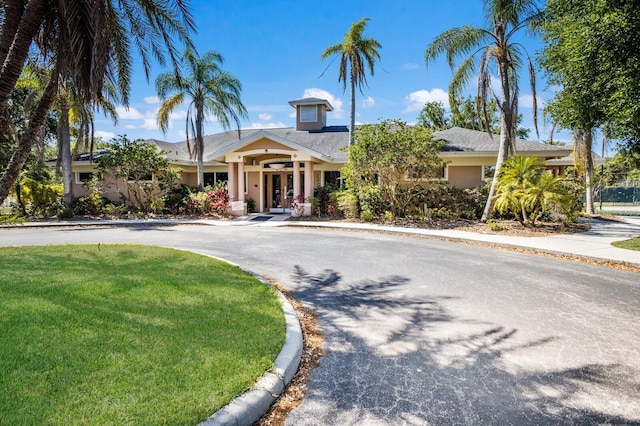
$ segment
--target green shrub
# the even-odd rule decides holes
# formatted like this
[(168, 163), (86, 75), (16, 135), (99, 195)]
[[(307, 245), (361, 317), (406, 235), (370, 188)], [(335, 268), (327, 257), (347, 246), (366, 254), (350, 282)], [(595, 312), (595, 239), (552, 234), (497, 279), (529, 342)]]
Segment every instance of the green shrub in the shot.
[(94, 191), (89, 195), (78, 198), (74, 200), (74, 204), (73, 208), (76, 215), (88, 215), (93, 216), (102, 215), (104, 206), (110, 201), (101, 195), (100, 191)]
[(245, 200), (247, 204), (247, 209), (248, 213), (253, 213), (257, 212), (256, 208), (256, 204), (254, 199), (252, 198), (248, 198)]
[(365, 221), (373, 221), (375, 218), (376, 217), (372, 211), (367, 209), (368, 210), (362, 210), (362, 212), (360, 214), (360, 219), (364, 220)]
[(393, 210), (391, 205), (385, 201), (385, 197), (383, 195), (384, 188), (379, 185), (362, 186), (357, 192), (359, 205), (362, 212), (368, 211), (367, 216), (370, 214), (376, 217), (382, 216), (384, 212)]
[(344, 190), (336, 192), (337, 207), (340, 212), (348, 219), (354, 219), (359, 217), (358, 198), (352, 190)]

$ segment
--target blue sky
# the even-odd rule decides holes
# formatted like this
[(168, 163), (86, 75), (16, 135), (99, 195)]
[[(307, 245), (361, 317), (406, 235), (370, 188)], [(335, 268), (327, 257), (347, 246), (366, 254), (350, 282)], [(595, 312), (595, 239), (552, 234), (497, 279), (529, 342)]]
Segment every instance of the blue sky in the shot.
[[(242, 100), (249, 113), (249, 118), (241, 123), (243, 128), (289, 127), (294, 125), (293, 109), (286, 102), (308, 96), (321, 97), (330, 101), (336, 110), (327, 116), (328, 125), (348, 124), (349, 94), (338, 81), (338, 61), (333, 62), (321, 77), (331, 60), (321, 61), (320, 56), (329, 45), (340, 42), (352, 23), (366, 17), (371, 19), (365, 30), (365, 36), (377, 39), (382, 45), (380, 62), (376, 64), (374, 76), (367, 75), (368, 85), (357, 97), (357, 123), (374, 123), (386, 118), (399, 118), (411, 123), (415, 121), (425, 101), (433, 100), (447, 102), (447, 90), (451, 72), (443, 57), (426, 71), (424, 53), (427, 45), (439, 34), (455, 26), (485, 24), (481, 0), (435, 1), (400, 0), (395, 2), (376, 0), (363, 1), (341, 0), (298, 1), (284, 0), (257, 1), (247, 0), (196, 0), (191, 3), (198, 29), (194, 39), (198, 51), (216, 50), (225, 57), (223, 68), (237, 77), (243, 85)], [(168, 69), (155, 65), (148, 83), (139, 64), (135, 64), (130, 109), (119, 108), (120, 122), (117, 127), (109, 120), (100, 115), (96, 119), (96, 133), (106, 140), (123, 133), (132, 138), (153, 138), (174, 142), (185, 140), (185, 108), (176, 111), (166, 135), (156, 127), (156, 112), (159, 106), (155, 90), (155, 76)], [(524, 116), (524, 126), (532, 128), (531, 96), (527, 76), (522, 74), (520, 108)], [(553, 97), (539, 71), (538, 82), (538, 97), (544, 101)], [(532, 56), (541, 47), (538, 40), (522, 38)], [(205, 126), (205, 134), (217, 133), (223, 129), (211, 119)], [(548, 138), (548, 126), (539, 119), (540, 138)], [(474, 87), (470, 85), (469, 94), (473, 93)]]

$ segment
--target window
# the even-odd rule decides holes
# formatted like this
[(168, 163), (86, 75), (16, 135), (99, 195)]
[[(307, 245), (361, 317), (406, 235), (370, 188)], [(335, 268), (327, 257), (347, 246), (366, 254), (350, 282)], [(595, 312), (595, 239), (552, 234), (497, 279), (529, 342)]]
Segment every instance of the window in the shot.
[(204, 173), (204, 185), (207, 186), (212, 186), (217, 183), (219, 182), (223, 182), (228, 181), (228, 173), (226, 172), (211, 172), (209, 173)]
[[(89, 182), (94, 176), (94, 172), (76, 172), (76, 183), (81, 184), (83, 184)], [(95, 175), (99, 175), (96, 172)]]
[(300, 122), (316, 122), (318, 121), (317, 116), (317, 106), (315, 105), (301, 105), (300, 108)]
[(327, 185), (334, 185), (337, 187), (342, 187), (343, 185), (343, 180), (341, 176), (341, 172), (339, 171), (325, 171), (324, 174), (324, 184)]
[(495, 166), (484, 166), (483, 169), (483, 179), (493, 179), (493, 178), (495, 174)]

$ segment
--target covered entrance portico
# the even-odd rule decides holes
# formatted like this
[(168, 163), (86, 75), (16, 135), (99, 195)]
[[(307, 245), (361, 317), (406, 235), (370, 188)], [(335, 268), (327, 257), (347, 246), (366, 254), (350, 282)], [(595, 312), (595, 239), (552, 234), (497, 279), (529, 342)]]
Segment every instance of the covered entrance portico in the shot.
[[(240, 140), (233, 148), (217, 158), (212, 156), (207, 159), (227, 162), (228, 188), (232, 206), (231, 214), (236, 215), (246, 214), (246, 199), (253, 199), (257, 212), (298, 213), (290, 211), (293, 199), (302, 204), (313, 195), (314, 187), (320, 184), (321, 176), (316, 171), (316, 165), (322, 163), (322, 159), (316, 157), (305, 148), (290, 145), (296, 145), (258, 132), (248, 140)], [(303, 214), (310, 214), (310, 206), (306, 210)]]

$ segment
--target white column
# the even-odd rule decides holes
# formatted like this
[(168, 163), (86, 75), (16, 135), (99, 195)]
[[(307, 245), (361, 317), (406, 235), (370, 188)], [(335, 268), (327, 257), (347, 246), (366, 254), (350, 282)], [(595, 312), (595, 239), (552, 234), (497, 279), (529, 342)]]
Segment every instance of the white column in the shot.
[(304, 166), (305, 172), (304, 174), (305, 178), (305, 199), (310, 198), (308, 197), (313, 197), (314, 193), (314, 178), (313, 180), (314, 174), (313, 163), (310, 161), (306, 161)]
[(294, 198), (301, 194), (300, 190), (300, 162), (298, 161), (293, 161), (293, 194)]
[(244, 193), (245, 184), (244, 163), (245, 162), (241, 161), (237, 164), (238, 171), (237, 178), (237, 191), (238, 195), (236, 201), (244, 201), (245, 191)]
[(237, 196), (236, 189), (236, 172), (235, 163), (229, 161), (228, 166), (228, 193), (231, 201), (236, 201)]

